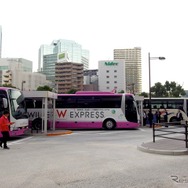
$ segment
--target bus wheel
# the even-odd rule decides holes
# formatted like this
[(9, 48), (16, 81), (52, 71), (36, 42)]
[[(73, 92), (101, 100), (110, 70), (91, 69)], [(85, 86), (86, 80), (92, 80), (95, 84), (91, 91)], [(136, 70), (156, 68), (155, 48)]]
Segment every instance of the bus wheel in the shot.
[(103, 124), (103, 127), (106, 129), (111, 130), (115, 128), (116, 126), (116, 124), (114, 120), (112, 119), (106, 119)]
[(170, 120), (170, 122), (177, 122), (177, 118), (176, 117), (172, 117)]
[(33, 121), (32, 126), (35, 130), (42, 130), (42, 119), (37, 119)]

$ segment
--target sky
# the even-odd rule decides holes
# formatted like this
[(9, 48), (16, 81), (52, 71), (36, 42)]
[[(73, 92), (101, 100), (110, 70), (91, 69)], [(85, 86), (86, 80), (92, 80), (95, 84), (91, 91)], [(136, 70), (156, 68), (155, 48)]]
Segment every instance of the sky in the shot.
[(2, 57), (17, 58), (24, 58), (33, 61), (33, 71), (37, 71), (38, 65), (38, 50), (41, 44), (49, 44), (56, 39), (64, 39), (73, 40), (82, 45), (83, 49), (89, 50), (90, 54), (90, 69), (98, 69), (98, 60), (113, 60), (113, 49), (124, 49), (137, 47), (141, 47), (142, 51), (142, 91), (148, 92), (149, 86), (148, 53), (153, 57), (158, 57), (163, 56), (167, 60), (161, 61), (156, 59), (151, 60), (151, 86), (158, 82), (165, 83), (165, 81), (174, 81), (188, 91), (188, 79), (187, 75), (188, 69), (188, 32), (187, 21), (188, 17), (187, 4), (187, 0), (44, 0), (40, 0), (36, 1), (32, 0), (0, 0), (0, 24), (2, 27), (3, 36), (2, 47)]

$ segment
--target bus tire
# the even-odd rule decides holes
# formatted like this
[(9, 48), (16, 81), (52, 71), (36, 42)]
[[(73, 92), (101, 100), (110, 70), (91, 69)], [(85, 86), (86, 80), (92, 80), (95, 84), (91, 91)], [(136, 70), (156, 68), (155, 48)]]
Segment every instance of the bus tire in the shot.
[(36, 119), (32, 122), (32, 126), (34, 130), (42, 130), (42, 119)]
[(169, 122), (177, 122), (177, 118), (175, 117), (171, 117)]
[(108, 129), (106, 130), (110, 130), (115, 129), (116, 125), (116, 122), (112, 119), (106, 119), (103, 123), (103, 128)]

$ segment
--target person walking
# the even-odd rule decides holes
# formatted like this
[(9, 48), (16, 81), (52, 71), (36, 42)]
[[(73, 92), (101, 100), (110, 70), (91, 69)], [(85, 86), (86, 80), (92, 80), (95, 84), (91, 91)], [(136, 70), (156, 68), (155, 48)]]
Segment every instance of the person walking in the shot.
[(149, 110), (148, 117), (150, 128), (152, 128), (153, 120), (153, 114), (151, 110)]
[(14, 124), (14, 122), (10, 122), (8, 118), (9, 117), (9, 113), (6, 109), (0, 119), (0, 130), (2, 134), (3, 137), (1, 142), (0, 143), (0, 147), (2, 147), (2, 143), (4, 147), (2, 148), (6, 149), (9, 149), (8, 145), (7, 147), (7, 143), (9, 136), (9, 126), (13, 124)]

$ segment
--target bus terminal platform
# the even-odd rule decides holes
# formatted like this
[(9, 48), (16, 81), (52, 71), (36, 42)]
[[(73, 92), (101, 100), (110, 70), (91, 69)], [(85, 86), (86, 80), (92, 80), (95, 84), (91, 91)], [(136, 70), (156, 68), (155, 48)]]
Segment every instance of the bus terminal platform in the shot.
[[(138, 150), (149, 153), (165, 155), (188, 155), (188, 148), (185, 147), (185, 143), (178, 140), (162, 139), (164, 138), (155, 140), (155, 142), (146, 142), (139, 145), (137, 147)], [(178, 137), (181, 138), (183, 138), (183, 136)]]

